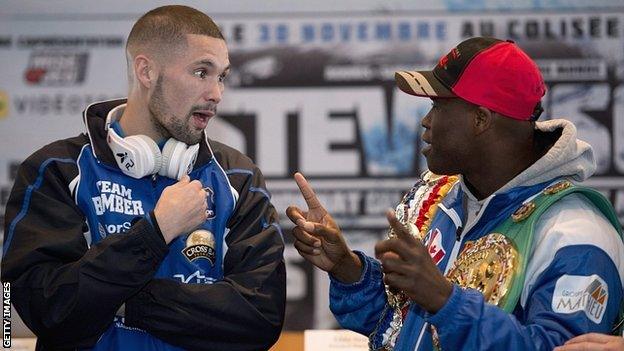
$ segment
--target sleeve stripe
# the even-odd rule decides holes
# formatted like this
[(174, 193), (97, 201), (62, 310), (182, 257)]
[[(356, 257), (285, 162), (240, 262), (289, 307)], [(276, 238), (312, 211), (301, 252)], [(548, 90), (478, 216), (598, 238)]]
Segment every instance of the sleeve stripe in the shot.
[(21, 210), (11, 223), (3, 245), (3, 258), (6, 253), (10, 245), (14, 232), (16, 226), (19, 221), (25, 216), (28, 211), (29, 206), (33, 191), (39, 188), (43, 182), (45, 169), (50, 163), (54, 162), (71, 163), (76, 164), (76, 160), (72, 159), (50, 158), (45, 161), (41, 164), (39, 168), (38, 175), (34, 184), (28, 186), (23, 201)]
[(262, 194), (269, 200), (271, 199), (271, 196), (268, 192), (268, 191), (262, 188), (254, 187), (249, 187), (249, 191), (254, 192), (258, 192)]
[(236, 174), (244, 174), (253, 175), (253, 171), (247, 169), (243, 169), (233, 168), (235, 169), (230, 169), (225, 172), (227, 175)]

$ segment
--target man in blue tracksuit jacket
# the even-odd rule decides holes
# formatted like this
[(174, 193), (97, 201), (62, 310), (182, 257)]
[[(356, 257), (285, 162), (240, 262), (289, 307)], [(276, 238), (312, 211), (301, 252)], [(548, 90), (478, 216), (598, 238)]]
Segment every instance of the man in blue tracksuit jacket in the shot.
[(245, 156), (230, 147), (208, 139), (204, 131), (221, 98), (229, 65), (227, 47), (217, 26), (207, 15), (186, 6), (164, 6), (148, 12), (135, 23), (127, 43), (130, 90), (128, 99), (94, 103), (84, 111), (85, 134), (51, 143), (30, 156), (20, 167), (6, 209), (6, 221), (1, 278), (10, 284), (12, 301), (23, 320), (37, 336), (37, 350), (266, 350), (277, 340), (283, 323), (285, 304), (285, 274), (283, 237), (260, 170)]
[[(456, 181), (428, 188), (419, 181), (394, 212), (387, 213), (392, 235), (375, 246), (376, 259), (348, 248), (338, 226), (318, 201), (312, 189), (300, 173), (294, 176), (310, 209), (305, 212), (292, 205), (286, 213), (294, 223), (295, 247), (304, 258), (330, 274), (330, 308), (342, 326), (369, 336), (371, 349), (380, 350), (523, 350), (550, 350), (576, 335), (591, 332), (609, 333), (618, 320), (623, 291), (624, 251), (616, 217), (608, 202), (596, 192), (573, 185), (570, 181), (584, 181), (596, 168), (591, 147), (577, 138), (575, 126), (566, 120), (535, 121), (541, 112), (540, 100), (546, 89), (536, 64), (513, 43), (492, 38), (472, 38), (461, 43), (441, 59), (433, 71), (405, 71), (396, 73), (397, 86), (406, 93), (432, 98), (433, 106), (422, 122), (424, 151), (429, 170), (440, 175), (459, 175)], [(515, 245), (493, 247), (490, 240), (500, 229)], [(531, 227), (512, 238), (510, 228), (520, 228), (521, 223), (532, 223)], [(392, 303), (401, 291), (406, 302), (398, 311)], [(517, 299), (507, 306), (505, 298), (516, 293)], [(521, 278), (507, 287), (505, 278)], [(516, 259), (503, 254), (518, 249)], [(487, 303), (503, 295), (501, 304)], [(520, 242), (528, 243), (525, 249), (520, 249)], [(435, 179), (428, 172), (424, 179)]]

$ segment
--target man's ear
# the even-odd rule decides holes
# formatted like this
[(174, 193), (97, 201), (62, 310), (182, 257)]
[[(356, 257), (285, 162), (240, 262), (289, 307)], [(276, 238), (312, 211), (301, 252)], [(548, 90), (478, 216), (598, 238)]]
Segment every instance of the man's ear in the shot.
[(154, 61), (149, 59), (146, 55), (138, 55), (134, 58), (133, 67), (135, 76), (138, 81), (140, 85), (149, 90), (155, 82), (157, 75), (155, 71), (155, 65)]
[(475, 134), (478, 135), (486, 131), (492, 127), (493, 123), (493, 113), (487, 108), (479, 106), (475, 109), (474, 116), (474, 120), (473, 118)]

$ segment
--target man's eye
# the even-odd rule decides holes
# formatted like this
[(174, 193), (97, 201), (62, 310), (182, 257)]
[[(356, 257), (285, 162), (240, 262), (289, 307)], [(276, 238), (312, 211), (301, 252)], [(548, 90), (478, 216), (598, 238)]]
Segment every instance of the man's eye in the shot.
[(223, 74), (219, 76), (219, 82), (223, 82), (225, 81), (227, 76), (224, 74)]
[(207, 75), (207, 74), (206, 70), (198, 70), (194, 72), (194, 75), (200, 78), (200, 79), (204, 79)]

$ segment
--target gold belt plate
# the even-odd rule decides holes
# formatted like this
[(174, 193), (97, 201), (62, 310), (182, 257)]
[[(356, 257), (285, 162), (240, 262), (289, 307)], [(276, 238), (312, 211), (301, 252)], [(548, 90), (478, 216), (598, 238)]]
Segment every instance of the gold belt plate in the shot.
[(505, 235), (498, 233), (491, 233), (477, 240), (462, 251), (447, 275), (449, 281), (462, 287), (475, 289), (481, 292), (488, 303), (495, 305), (502, 304), (507, 293), (511, 287), (515, 271), (518, 264), (518, 253), (512, 242)]

